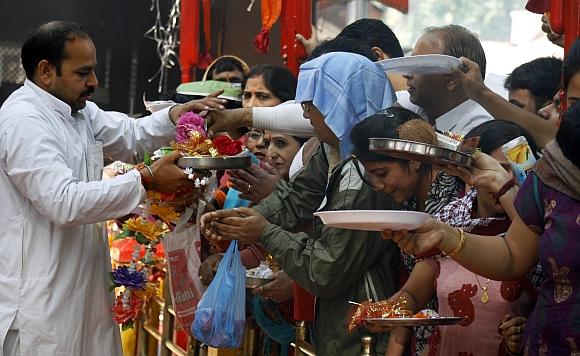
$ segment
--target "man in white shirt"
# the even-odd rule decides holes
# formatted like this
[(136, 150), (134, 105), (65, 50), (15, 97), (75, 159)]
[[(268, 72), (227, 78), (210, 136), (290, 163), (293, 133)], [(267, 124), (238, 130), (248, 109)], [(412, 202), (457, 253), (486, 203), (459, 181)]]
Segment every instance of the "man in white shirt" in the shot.
[(22, 63), (27, 75), (24, 85), (9, 97), (0, 110), (0, 224), (3, 230), (0, 236), (0, 356), (27, 355), (122, 355), (119, 330), (112, 318), (113, 295), (108, 290), (109, 283), (107, 274), (111, 269), (107, 238), (102, 222), (128, 214), (145, 198), (145, 187), (168, 192), (194, 188), (193, 184), (174, 162), (180, 155), (176, 152), (159, 160), (152, 165), (108, 180), (101, 180), (104, 157), (131, 162), (141, 162), (144, 154), (164, 145), (175, 136), (174, 122), (186, 111), (198, 111), (222, 107), (220, 99), (208, 98), (162, 110), (146, 118), (135, 120), (121, 113), (105, 112), (88, 100), (98, 84), (95, 74), (96, 52), (92, 40), (78, 24), (64, 22), (52, 22), (41, 26), (29, 35), (22, 49)]
[[(437, 130), (444, 132), (450, 131), (465, 135), (473, 128), (486, 121), (493, 119), (491, 115), (477, 103), (466, 96), (457, 80), (450, 74), (439, 74), (437, 75), (406, 75), (410, 103), (420, 107), (424, 112), (429, 121), (434, 124)], [(450, 25), (448, 26), (427, 28), (424, 35), (418, 40), (413, 50), (413, 55), (442, 54), (458, 57), (466, 57), (478, 63), (483, 78), (485, 75), (486, 61), (484, 51), (476, 35), (461, 26)], [(399, 103), (405, 107), (405, 103)]]

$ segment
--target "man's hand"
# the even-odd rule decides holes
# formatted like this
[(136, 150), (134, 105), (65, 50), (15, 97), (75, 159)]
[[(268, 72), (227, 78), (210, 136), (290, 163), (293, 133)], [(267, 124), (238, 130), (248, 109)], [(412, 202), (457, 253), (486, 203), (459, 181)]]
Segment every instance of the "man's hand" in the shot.
[(309, 56), (312, 52), (320, 43), (319, 39), (318, 38), (318, 32), (317, 28), (313, 25), (312, 26), (311, 37), (307, 40), (302, 34), (298, 33), (295, 36), (298, 41), (304, 46), (306, 54)]
[(225, 105), (228, 100), (216, 98), (224, 92), (221, 90), (210, 94), (206, 97), (202, 99), (194, 100), (188, 102), (183, 104), (174, 105), (169, 111), (169, 116), (171, 120), (176, 125), (180, 116), (185, 113), (191, 111), (197, 113), (204, 111), (219, 110), (225, 109)]
[(460, 84), (464, 92), (469, 98), (477, 101), (477, 98), (488, 89), (485, 85), (478, 64), (465, 57), (459, 57), (463, 65), (458, 69), (454, 69), (451, 73)]
[[(188, 179), (188, 175), (179, 167), (175, 163), (181, 156), (180, 151), (175, 151), (155, 161), (150, 167), (151, 171), (153, 174), (154, 190), (165, 193), (171, 193), (187, 191), (191, 191), (195, 188), (193, 182)], [(144, 174), (150, 175), (149, 169), (145, 168), (140, 171)]]
[(233, 209), (224, 209), (209, 213), (204, 214), (201, 219), (201, 228), (207, 238), (211, 240), (215, 240), (219, 241), (223, 239), (233, 240), (234, 239), (250, 243), (258, 243), (261, 233), (268, 223), (268, 222), (263, 216), (254, 210), (249, 208), (235, 208)]
[(211, 135), (214, 135), (220, 132), (226, 132), (241, 127), (252, 127), (252, 112), (251, 108), (242, 108), (238, 109), (233, 109), (214, 111), (210, 111), (206, 117), (206, 123)]
[(266, 162), (263, 167), (263, 168), (253, 163), (249, 168), (230, 171), (230, 180), (233, 188), (241, 192), (240, 198), (252, 201), (252, 202), (257, 203), (272, 193), (275, 189), (277, 183), (281, 178), (277, 171)]
[(274, 301), (275, 303), (279, 303), (293, 299), (293, 288), (292, 281), (285, 272), (281, 270), (275, 273), (273, 277), (273, 281), (255, 288), (251, 290), (251, 293), (257, 295), (261, 295), (265, 298)]
[(543, 32), (545, 32), (548, 39), (550, 41), (554, 44), (558, 46), (563, 48), (564, 46), (564, 35), (562, 34), (558, 34), (554, 32), (553, 31), (551, 27), (549, 18), (544, 14), (541, 19), (542, 23), (541, 28)]

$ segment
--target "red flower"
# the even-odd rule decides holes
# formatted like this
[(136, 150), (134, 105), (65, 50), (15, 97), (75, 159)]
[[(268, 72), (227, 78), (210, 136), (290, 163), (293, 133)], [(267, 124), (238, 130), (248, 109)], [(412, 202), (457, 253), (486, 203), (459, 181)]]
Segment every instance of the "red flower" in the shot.
[(242, 143), (237, 140), (233, 140), (226, 136), (218, 136), (212, 141), (214, 145), (218, 151), (220, 155), (228, 156), (232, 156), (237, 154), (242, 151)]
[(142, 301), (138, 298), (132, 295), (129, 300), (129, 304), (127, 310), (123, 306), (123, 293), (117, 296), (115, 305), (112, 309), (114, 315), (113, 319), (120, 324), (124, 324), (135, 320), (140, 310), (142, 305)]

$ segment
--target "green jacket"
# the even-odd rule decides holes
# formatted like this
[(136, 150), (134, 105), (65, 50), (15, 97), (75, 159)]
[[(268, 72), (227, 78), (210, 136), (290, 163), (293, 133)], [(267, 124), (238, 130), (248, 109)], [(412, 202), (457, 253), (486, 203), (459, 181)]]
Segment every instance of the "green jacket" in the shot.
[[(365, 275), (369, 275), (379, 300), (389, 297), (398, 290), (399, 266), (399, 249), (394, 243), (382, 239), (380, 233), (327, 227), (317, 217), (314, 222), (314, 237), (303, 233), (293, 233), (288, 231), (301, 227), (312, 221), (314, 212), (318, 210), (352, 210), (393, 209), (394, 204), (385, 194), (375, 192), (363, 182), (352, 161), (340, 164), (329, 177), (329, 163), (322, 144), (307, 166), (301, 170), (290, 184), (280, 184), (276, 191), (254, 208), (268, 219), (269, 223), (262, 232), (260, 240), (288, 275), (317, 298), (315, 322), (315, 344), (317, 355), (359, 355), (361, 351), (361, 337), (371, 333), (364, 329), (357, 330), (352, 333), (347, 332), (348, 314), (352, 306), (349, 301), (359, 302), (374, 298), (372, 290), (365, 281)], [(384, 355), (388, 339), (388, 334), (375, 334), (375, 353)]]

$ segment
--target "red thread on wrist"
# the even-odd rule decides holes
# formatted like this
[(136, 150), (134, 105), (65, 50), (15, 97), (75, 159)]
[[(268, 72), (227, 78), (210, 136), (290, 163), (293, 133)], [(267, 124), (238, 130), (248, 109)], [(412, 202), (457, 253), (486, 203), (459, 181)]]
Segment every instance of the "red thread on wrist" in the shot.
[(500, 204), (499, 198), (509, 191), (512, 187), (516, 186), (516, 182), (515, 178), (512, 178), (503, 185), (497, 193), (492, 193), (492, 195), (495, 199), (495, 204), (498, 205)]

